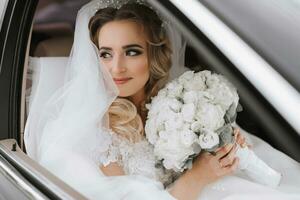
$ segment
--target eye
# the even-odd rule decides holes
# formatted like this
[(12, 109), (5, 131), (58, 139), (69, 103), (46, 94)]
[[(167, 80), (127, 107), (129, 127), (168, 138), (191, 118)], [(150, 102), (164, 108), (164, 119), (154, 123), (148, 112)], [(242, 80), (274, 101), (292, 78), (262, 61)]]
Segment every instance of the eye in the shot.
[(143, 53), (142, 52), (142, 51), (135, 49), (131, 49), (126, 51), (126, 56), (137, 56)]
[(100, 52), (100, 58), (107, 59), (105, 58), (110, 58), (113, 56), (108, 52)]

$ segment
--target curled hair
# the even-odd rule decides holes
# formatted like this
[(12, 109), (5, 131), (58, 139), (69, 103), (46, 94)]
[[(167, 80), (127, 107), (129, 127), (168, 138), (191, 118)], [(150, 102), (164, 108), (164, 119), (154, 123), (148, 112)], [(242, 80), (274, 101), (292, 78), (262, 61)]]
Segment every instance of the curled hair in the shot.
[[(168, 79), (171, 65), (171, 50), (169, 40), (165, 31), (162, 25), (162, 21), (154, 11), (145, 5), (134, 3), (128, 3), (117, 9), (109, 7), (98, 10), (92, 18), (91, 18), (89, 23), (90, 37), (94, 44), (99, 48), (98, 43), (98, 38), (100, 30), (106, 23), (114, 21), (127, 20), (135, 22), (141, 25), (147, 38), (147, 46), (149, 69), (150, 75), (145, 87), (146, 99), (140, 104), (140, 112), (142, 119), (146, 119), (147, 111), (144, 105), (151, 101), (151, 97), (155, 96), (159, 90), (165, 85)], [(112, 105), (109, 110), (109, 112), (114, 113), (110, 115), (111, 127), (117, 134), (125, 135), (125, 129), (128, 129), (127, 135), (133, 134), (131, 128), (132, 128), (128, 119), (134, 119), (142, 123), (134, 105), (123, 98), (118, 98)], [(132, 117), (133, 114), (137, 115), (138, 117)], [(116, 110), (120, 109), (120, 111)]]
[(123, 98), (117, 98), (112, 104), (109, 109), (108, 111), (109, 115), (109, 124), (112, 130), (116, 133), (132, 142), (140, 141), (142, 137), (143, 133), (143, 124), (140, 116), (137, 112), (137, 110), (134, 104), (128, 100)]

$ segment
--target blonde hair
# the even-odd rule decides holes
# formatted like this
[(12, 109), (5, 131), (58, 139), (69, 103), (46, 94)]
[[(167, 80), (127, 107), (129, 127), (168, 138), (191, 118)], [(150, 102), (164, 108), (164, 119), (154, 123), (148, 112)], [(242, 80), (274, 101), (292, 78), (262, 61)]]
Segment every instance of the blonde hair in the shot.
[(135, 105), (125, 98), (117, 98), (109, 108), (109, 114), (110, 128), (116, 133), (126, 138), (131, 141), (139, 141), (142, 137), (144, 133), (143, 128), (143, 123), (142, 119), (145, 119), (147, 115), (147, 110), (145, 105), (151, 101), (151, 97), (155, 96), (160, 89), (165, 85), (168, 79), (171, 65), (171, 50), (168, 38), (162, 26), (162, 21), (154, 11), (147, 6), (135, 3), (130, 3), (122, 6), (121, 8), (117, 9), (109, 7), (98, 10), (94, 16), (91, 19), (89, 23), (90, 35), (92, 41), (98, 48), (98, 35), (101, 28), (106, 23), (117, 20), (130, 20), (142, 25), (147, 37), (148, 59), (150, 73), (150, 77), (145, 86), (146, 99), (140, 105), (140, 116)]
[(140, 116), (137, 112), (136, 106), (130, 101), (126, 99), (122, 98), (117, 98), (112, 104), (109, 109), (108, 111), (109, 115), (109, 125), (114, 132), (127, 139), (132, 142), (136, 142), (141, 140), (144, 134), (143, 133), (143, 124)]

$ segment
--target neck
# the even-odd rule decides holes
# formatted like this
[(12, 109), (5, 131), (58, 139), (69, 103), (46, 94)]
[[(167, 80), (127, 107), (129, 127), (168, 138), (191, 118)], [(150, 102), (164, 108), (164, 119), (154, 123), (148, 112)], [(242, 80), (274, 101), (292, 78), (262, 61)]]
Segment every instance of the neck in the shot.
[(142, 89), (135, 94), (127, 98), (136, 106), (136, 107), (138, 111), (139, 114), (140, 112), (140, 105), (145, 98), (146, 97), (144, 89)]

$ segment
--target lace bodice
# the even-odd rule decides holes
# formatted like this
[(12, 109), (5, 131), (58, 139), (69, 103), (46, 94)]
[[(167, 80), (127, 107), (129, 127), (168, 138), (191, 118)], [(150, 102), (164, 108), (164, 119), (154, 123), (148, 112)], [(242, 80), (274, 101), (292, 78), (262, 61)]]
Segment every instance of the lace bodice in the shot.
[(105, 166), (109, 165), (110, 162), (116, 162), (123, 167), (125, 174), (130, 175), (141, 175), (162, 182), (165, 186), (171, 183), (175, 177), (175, 174), (170, 171), (165, 170), (161, 167), (156, 165), (155, 158), (153, 151), (153, 146), (145, 139), (135, 143), (131, 142), (126, 139), (119, 136), (110, 130), (105, 132), (106, 136), (106, 142), (105, 146), (100, 153), (99, 159), (101, 164)]

